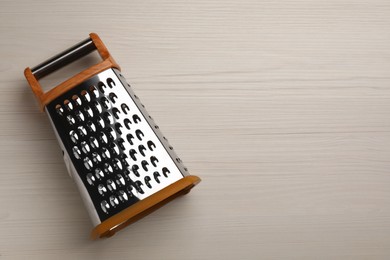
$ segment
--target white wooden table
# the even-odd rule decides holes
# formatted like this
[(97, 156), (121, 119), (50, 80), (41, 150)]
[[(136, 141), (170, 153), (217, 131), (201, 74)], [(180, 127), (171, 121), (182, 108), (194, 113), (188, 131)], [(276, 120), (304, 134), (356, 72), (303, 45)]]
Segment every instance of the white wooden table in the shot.
[[(390, 2), (385, 0), (273, 1), (254, 0), (148, 1), (54, 1), (0, 0), (0, 7), (0, 231), (0, 259), (344, 259), (390, 259)], [(98, 33), (120, 65), (124, 74), (192, 173), (200, 176), (204, 181), (188, 195), (173, 202), (109, 239), (94, 242), (87, 239), (92, 226), (76, 189), (66, 171), (59, 148), (45, 114), (40, 113), (23, 75), (24, 68), (38, 63), (87, 37), (90, 32)], [(52, 80), (59, 84), (65, 75), (58, 72)]]

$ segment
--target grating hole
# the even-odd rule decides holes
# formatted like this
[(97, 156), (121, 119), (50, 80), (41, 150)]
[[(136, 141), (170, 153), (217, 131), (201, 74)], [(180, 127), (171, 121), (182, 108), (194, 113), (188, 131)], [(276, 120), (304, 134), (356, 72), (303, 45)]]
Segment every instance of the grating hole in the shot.
[(64, 110), (63, 109), (61, 105), (59, 104), (58, 103), (55, 107), (56, 110), (59, 115), (63, 115)]
[(115, 104), (116, 103), (116, 99), (118, 98), (116, 94), (115, 93), (111, 93), (110, 92), (109, 97), (113, 104), (114, 103)]
[(120, 155), (120, 151), (117, 144), (113, 142), (111, 144), (110, 142), (110, 147), (113, 154), (116, 156)]
[(102, 143), (107, 144), (108, 143), (108, 139), (105, 133), (104, 132), (100, 132), (99, 134), (99, 138)]
[(141, 155), (144, 156), (145, 156), (145, 153), (146, 149), (144, 145), (139, 145), (138, 149)]
[(108, 99), (106, 97), (102, 97), (101, 99), (101, 103), (104, 108), (107, 109), (110, 107), (110, 103)]
[(126, 168), (123, 172), (123, 177), (124, 175), (125, 180), (130, 181), (131, 180), (130, 171), (127, 169)]
[(135, 161), (137, 160), (136, 156), (134, 156), (138, 153), (133, 149), (131, 149), (129, 153), (131, 158)]
[(139, 171), (139, 166), (137, 165), (133, 165), (132, 167), (132, 171), (138, 178), (140, 176), (139, 172), (138, 169)]
[(89, 139), (91, 147), (95, 149), (99, 148), (99, 144), (96, 138), (92, 136), (89, 138)]
[(168, 147), (170, 148), (168, 149), (173, 150), (173, 147), (171, 146)]
[(123, 202), (128, 200), (128, 195), (122, 190), (121, 189), (118, 193), (118, 195), (119, 199)]
[(151, 156), (150, 159), (151, 162), (154, 167), (157, 167), (157, 162), (159, 162), (159, 161), (155, 156)]
[(88, 144), (84, 141), (82, 142), (81, 143), (81, 150), (84, 151), (82, 152), (86, 154), (90, 152), (90, 148)]
[(131, 129), (130, 126), (131, 122), (127, 117), (125, 120), (124, 118), (124, 123), (126, 128), (129, 130)]
[(160, 178), (161, 177), (160, 173), (157, 171), (156, 170), (153, 174), (154, 178), (158, 184), (159, 183), (160, 183), (159, 177)]
[(104, 174), (102, 170), (98, 168), (95, 170), (95, 175), (97, 179), (101, 179), (104, 178)]
[(106, 132), (107, 136), (108, 137), (110, 141), (112, 141), (116, 139), (116, 133), (111, 127), (107, 127), (109, 128), (106, 128)]
[(111, 157), (111, 155), (108, 149), (104, 147), (101, 149), (101, 152), (104, 159), (110, 159)]
[(82, 126), (78, 126), (77, 129), (80, 135), (80, 136), (84, 137), (88, 134), (87, 133), (86, 129)]
[(153, 151), (154, 148), (156, 148), (156, 146), (152, 141), (148, 141), (147, 144), (148, 147), (150, 151)]
[(127, 113), (130, 109), (129, 108), (126, 104), (123, 103), (121, 106), (122, 111), (126, 114), (127, 114)]
[(65, 99), (64, 102), (65, 107), (70, 111), (73, 109), (73, 104), (67, 99)]
[(123, 163), (124, 167), (129, 167), (129, 166), (131, 162), (127, 156), (127, 155), (124, 154), (120, 157), (122, 157), (121, 159), (122, 161), (122, 165)]
[(88, 171), (89, 170), (93, 167), (93, 164), (91, 160), (87, 157), (85, 158), (84, 159), (84, 165)]
[(103, 118), (107, 124), (113, 124), (113, 117), (110, 113), (106, 111), (105, 113), (104, 111)]
[(71, 115), (67, 115), (67, 117), (66, 117), (68, 122), (70, 125), (74, 125), (76, 121), (75, 120), (73, 116)]
[(116, 190), (117, 187), (116, 186), (115, 182), (113, 180), (109, 179), (107, 181), (107, 186), (110, 191), (112, 191)]
[(73, 154), (76, 159), (80, 159), (81, 157), (81, 153), (78, 147), (76, 146), (75, 145), (72, 149)]
[(94, 185), (95, 180), (96, 180), (94, 176), (93, 177), (92, 173), (88, 173), (86, 177), (87, 181), (90, 185)]
[(143, 132), (139, 129), (138, 128), (135, 132), (136, 135), (139, 140), (142, 141), (142, 139), (144, 136)]
[(178, 163), (182, 163), (182, 160), (180, 158), (176, 158), (176, 160)]
[(134, 189), (132, 185), (129, 185), (126, 189), (127, 192), (130, 197), (131, 197), (135, 196), (133, 194), (133, 189)]
[(111, 78), (107, 78), (106, 83), (107, 81), (107, 85), (111, 88), (113, 88), (115, 85), (115, 83), (113, 79)]
[(76, 111), (75, 113), (76, 117), (79, 121), (83, 122), (85, 118), (82, 112), (80, 111)]
[(116, 123), (115, 125), (116, 131), (120, 134), (122, 134), (122, 130), (120, 130), (124, 127), (119, 123)]
[(115, 158), (113, 161), (113, 165), (116, 170), (122, 170), (122, 164), (118, 158)]
[(96, 122), (101, 129), (103, 129), (105, 126), (104, 120), (99, 116), (96, 120)]
[(135, 144), (133, 142), (134, 136), (132, 134), (128, 134), (127, 137), (128, 142), (132, 145)]
[(96, 127), (94, 123), (90, 121), (89, 120), (86, 124), (88, 129), (89, 129), (90, 132), (96, 132)]
[(98, 186), (98, 191), (100, 195), (104, 195), (107, 191), (106, 187), (104, 185), (100, 184)]
[(124, 186), (125, 184), (125, 180), (122, 175), (118, 174), (117, 174), (116, 178), (116, 182), (118, 186)]
[(112, 113), (116, 119), (119, 119), (119, 116), (121, 112), (120, 112), (118, 108), (114, 107), (112, 110)]
[(95, 97), (93, 98), (97, 98), (99, 97), (99, 93), (98, 89), (94, 86), (90, 86), (89, 89), (90, 93)]
[(101, 203), (101, 208), (104, 213), (108, 214), (108, 211), (110, 207), (106, 200), (103, 200)]
[(97, 164), (98, 163), (100, 163), (102, 159), (101, 158), (101, 157), (98, 153), (94, 152), (92, 154), (92, 161)]
[(104, 94), (105, 93), (105, 89), (106, 87), (104, 83), (103, 82), (99, 82), (97, 86), (98, 86), (99, 91)]
[(72, 98), (72, 99), (75, 104), (75, 105), (80, 106), (82, 104), (81, 100), (77, 95), (73, 95)]
[(167, 173), (168, 175), (170, 172), (165, 166), (163, 169), (162, 167), (162, 172), (165, 177), (168, 177)]
[(96, 114), (100, 114), (102, 112), (102, 108), (99, 102), (95, 100), (92, 105), (93, 105), (93, 109), (98, 113)]
[(159, 129), (159, 126), (157, 125), (153, 126), (156, 128), (154, 129)]
[(90, 102), (91, 100), (91, 98), (89, 94), (86, 90), (82, 90), (81, 93), (81, 95), (85, 101)]
[(133, 118), (133, 122), (136, 124), (140, 122), (141, 120), (141, 118), (136, 114), (134, 114), (132, 118)]
[(77, 143), (79, 139), (78, 135), (77, 134), (74, 130), (71, 130), (69, 133), (71, 139), (73, 143)]
[(137, 191), (138, 192), (142, 194), (144, 194), (144, 192), (142, 188), (143, 185), (141, 181), (136, 181), (134, 184), (134, 186)]
[(92, 109), (88, 106), (87, 105), (84, 109), (85, 113), (86, 113), (87, 117), (92, 118), (93, 117), (93, 113)]
[(119, 146), (122, 150), (125, 150), (125, 144), (124, 146), (125, 141), (121, 138), (120, 137), (117, 141)]
[(149, 163), (145, 160), (144, 159), (141, 163), (142, 167), (145, 171), (148, 171), (147, 165), (148, 167)]
[(109, 198), (111, 206), (116, 207), (119, 203), (118, 197), (117, 199), (113, 194), (112, 196), (109, 197), (111, 198)]
[(107, 174), (109, 174), (113, 172), (113, 170), (110, 164), (106, 163), (105, 162), (103, 171)]
[(144, 181), (146, 185), (148, 188), (152, 188), (152, 186), (150, 182), (151, 182), (151, 178), (148, 176), (147, 175), (144, 179)]

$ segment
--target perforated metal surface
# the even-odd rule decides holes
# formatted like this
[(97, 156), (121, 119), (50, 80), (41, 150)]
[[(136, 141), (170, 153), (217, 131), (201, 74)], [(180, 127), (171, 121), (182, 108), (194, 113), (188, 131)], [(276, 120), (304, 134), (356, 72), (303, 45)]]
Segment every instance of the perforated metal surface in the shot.
[(145, 198), (183, 177), (187, 171), (152, 119), (148, 114), (118, 70), (108, 69), (86, 81), (52, 101), (46, 108), (60, 140), (60, 144), (69, 156), (74, 168), (88, 193), (101, 222), (102, 221), (128, 207), (136, 202)]

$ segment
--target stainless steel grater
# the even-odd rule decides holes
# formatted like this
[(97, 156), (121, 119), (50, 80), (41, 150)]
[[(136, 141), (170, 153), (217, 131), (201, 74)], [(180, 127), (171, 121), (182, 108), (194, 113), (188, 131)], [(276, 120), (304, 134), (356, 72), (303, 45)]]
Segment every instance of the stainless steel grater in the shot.
[[(122, 75), (119, 67), (97, 35), (92, 32), (89, 38), (31, 69), (26, 67), (25, 75), (42, 109), (47, 113), (63, 153), (64, 160), (69, 173), (77, 185), (94, 227), (91, 234), (92, 239), (111, 236), (124, 227), (141, 218), (179, 195), (185, 194), (201, 180), (197, 177), (189, 174), (185, 167), (142, 104)], [(45, 93), (37, 80), (95, 50), (100, 54), (102, 61), (67, 80)]]

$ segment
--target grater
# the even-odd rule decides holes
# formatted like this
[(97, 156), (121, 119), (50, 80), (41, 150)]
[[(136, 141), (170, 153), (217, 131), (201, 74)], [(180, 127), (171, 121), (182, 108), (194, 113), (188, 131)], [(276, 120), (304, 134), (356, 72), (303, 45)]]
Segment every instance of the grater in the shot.
[[(112, 236), (121, 229), (145, 216), (178, 196), (188, 193), (200, 180), (197, 176), (191, 175), (164, 136), (121, 73), (120, 69), (97, 34), (91, 33), (87, 39), (31, 69), (26, 67), (24, 74), (38, 101), (41, 110), (46, 112), (62, 151), (67, 170), (77, 186), (94, 227), (91, 233), (92, 239)], [(96, 50), (103, 61), (88, 68), (44, 93), (38, 81), (41, 78)]]

